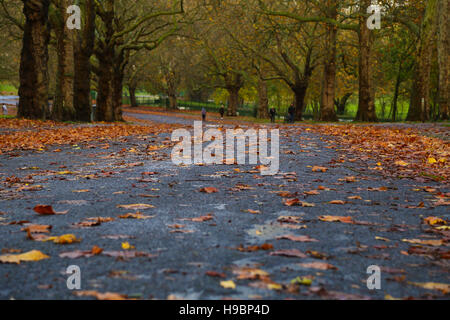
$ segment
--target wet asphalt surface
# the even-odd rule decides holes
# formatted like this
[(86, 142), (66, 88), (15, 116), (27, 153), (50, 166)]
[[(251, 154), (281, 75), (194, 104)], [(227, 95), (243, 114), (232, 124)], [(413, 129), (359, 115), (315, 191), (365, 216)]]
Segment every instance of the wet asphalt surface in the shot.
[[(357, 298), (384, 299), (387, 294), (397, 298), (450, 298), (439, 291), (420, 288), (408, 282), (450, 283), (449, 262), (425, 256), (401, 254), (412, 246), (401, 239), (422, 239), (425, 234), (422, 219), (428, 215), (449, 219), (448, 207), (413, 209), (405, 206), (431, 202), (430, 193), (414, 190), (426, 185), (448, 192), (444, 184), (430, 182), (422, 183), (409, 179), (388, 179), (370, 174), (366, 169), (372, 163), (338, 163), (339, 153), (328, 145), (327, 139), (306, 130), (299, 135), (284, 135), (281, 128), (280, 174), (264, 178), (250, 166), (174, 166), (170, 160), (170, 148), (148, 152), (147, 145), (160, 145), (169, 138), (168, 133), (157, 137), (129, 138), (106, 144), (81, 144), (77, 146), (55, 146), (44, 152), (21, 151), (0, 155), (0, 228), (0, 249), (40, 250), (51, 259), (17, 264), (0, 264), (0, 299), (79, 299), (66, 285), (68, 265), (78, 265), (81, 270), (82, 290), (120, 293), (137, 299), (165, 299), (172, 297), (187, 299), (311, 299), (332, 298), (325, 293), (335, 293), (334, 298)], [(300, 286), (298, 293), (266, 288), (257, 280), (240, 280), (233, 270), (243, 267), (257, 268), (268, 273), (273, 282), (286, 286), (297, 277), (313, 277), (312, 286)], [(65, 245), (27, 240), (24, 225), (10, 224), (24, 220), (37, 224), (53, 226), (50, 235), (73, 234), (82, 239), (80, 243)], [(122, 242), (128, 242), (138, 250), (153, 256), (123, 259), (102, 255), (72, 259), (58, 257), (62, 253), (99, 247), (107, 251), (123, 251)], [(153, 217), (145, 220), (119, 219), (119, 215), (134, 212), (116, 206), (141, 203), (155, 206), (141, 213)], [(381, 290), (369, 290), (366, 285), (367, 269), (371, 264), (382, 267)], [(300, 200), (315, 204), (315, 207), (287, 207), (278, 191), (297, 193)], [(42, 190), (17, 192), (17, 187), (7, 183), (4, 179), (13, 175), (32, 185), (42, 185)], [(348, 216), (365, 223), (359, 225), (319, 221), (319, 215)], [(116, 219), (96, 227), (78, 228), (73, 225), (91, 217), (111, 217)], [(138, 118), (167, 123), (191, 124), (193, 120), (149, 115), (133, 115)], [(67, 215), (39, 216), (32, 209), (39, 204), (52, 205), (56, 212), (68, 210)], [(307, 255), (303, 258), (274, 256), (269, 252), (285, 249), (296, 249)], [(266, 243), (272, 244), (275, 249), (241, 253), (236, 247), (259, 246)], [(318, 242), (299, 242), (275, 239), (284, 235), (309, 236)], [(322, 262), (335, 266), (338, 270), (315, 270), (299, 264)], [(344, 200), (357, 195), (363, 198), (344, 205), (327, 204), (333, 200)], [(183, 219), (203, 216), (213, 214), (213, 220), (196, 222)], [(220, 281), (233, 280), (236, 285), (235, 289), (222, 288)], [(294, 216), (298, 223), (279, 223), (282, 216)], [(316, 190), (320, 186), (328, 187), (317, 195), (303, 195), (304, 191)], [(329, 167), (327, 173), (313, 173), (310, 166)], [(199, 192), (203, 187), (216, 187), (219, 193), (209, 194)], [(319, 260), (307, 251), (316, 251), (329, 259)], [(207, 271), (223, 273), (225, 278), (206, 276)], [(358, 182), (346, 183), (341, 180), (354, 175)], [(370, 189), (388, 187), (384, 192), (370, 191)], [(141, 174), (145, 172), (155, 172), (154, 176)], [(261, 211), (252, 215), (247, 209)], [(391, 241), (379, 241), (377, 236)], [(183, 225), (179, 230), (173, 225)]]

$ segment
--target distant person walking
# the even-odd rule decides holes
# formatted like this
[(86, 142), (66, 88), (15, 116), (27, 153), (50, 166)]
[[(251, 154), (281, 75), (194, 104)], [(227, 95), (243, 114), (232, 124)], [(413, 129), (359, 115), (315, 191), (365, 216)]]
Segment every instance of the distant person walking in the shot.
[(276, 114), (277, 114), (276, 110), (275, 108), (271, 108), (269, 111), (270, 116), (271, 120), (271, 123), (275, 123)]
[(205, 108), (203, 107), (201, 112), (202, 114), (202, 120), (205, 121), (206, 120), (206, 116), (207, 112)]
[(224, 105), (221, 105), (220, 109), (219, 110), (222, 121), (224, 118), (225, 110)]
[(4, 103), (2, 107), (3, 115), (8, 115), (8, 109), (6, 105)]

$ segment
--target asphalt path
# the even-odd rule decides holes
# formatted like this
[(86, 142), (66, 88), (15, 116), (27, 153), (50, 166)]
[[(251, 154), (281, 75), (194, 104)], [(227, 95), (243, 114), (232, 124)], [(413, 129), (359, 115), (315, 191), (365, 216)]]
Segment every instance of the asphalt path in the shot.
[[(387, 178), (371, 174), (367, 167), (375, 164), (360, 162), (340, 164), (338, 151), (330, 146), (326, 138), (309, 131), (289, 135), (281, 127), (280, 173), (274, 176), (261, 176), (253, 165), (177, 166), (170, 161), (170, 148), (153, 151), (147, 147), (166, 143), (170, 136), (166, 134), (141, 138), (130, 137), (119, 141), (52, 147), (42, 152), (21, 151), (0, 155), (0, 247), (5, 252), (40, 250), (51, 258), (39, 261), (16, 264), (0, 264), (0, 299), (87, 299), (67, 287), (67, 266), (78, 265), (81, 271), (81, 291), (113, 292), (140, 299), (219, 299), (226, 298), (249, 299), (383, 299), (388, 295), (397, 298), (449, 298), (438, 290), (427, 290), (412, 283), (450, 283), (448, 260), (439, 259), (432, 255), (406, 254), (412, 246), (403, 239), (436, 239), (435, 234), (425, 234), (422, 219), (430, 215), (449, 219), (447, 207), (406, 208), (421, 202), (429, 204), (432, 197), (426, 191), (416, 191), (425, 185), (446, 192), (442, 184), (405, 179)], [(27, 226), (25, 221), (35, 224), (52, 226), (50, 236), (73, 234), (82, 242), (65, 245), (29, 240), (22, 229)], [(161, 123), (176, 123), (192, 126), (192, 119), (142, 114), (133, 117)], [(118, 216), (136, 211), (117, 207), (132, 204), (150, 204), (155, 207), (140, 211), (148, 219), (122, 219)], [(373, 265), (381, 267), (381, 290), (368, 290), (368, 267)], [(89, 251), (95, 246), (103, 249), (103, 254), (72, 259), (59, 256), (64, 253), (80, 250)], [(289, 193), (314, 207), (286, 206), (278, 192)], [(63, 215), (40, 216), (32, 209), (37, 205), (52, 205), (55, 211), (69, 211)], [(110, 217), (116, 220), (91, 227), (80, 227), (75, 224), (96, 217)], [(357, 224), (320, 221), (319, 216), (351, 216)], [(309, 237), (309, 242), (278, 239), (286, 235)], [(297, 257), (277, 256), (283, 250), (295, 250)], [(311, 166), (328, 167), (327, 173), (312, 172)], [(39, 186), (37, 191), (17, 190), (18, 186)], [(215, 187), (219, 192), (210, 194), (199, 191), (206, 187)], [(269, 250), (256, 250), (250, 247), (269, 244)], [(342, 205), (328, 204), (335, 199), (350, 202)], [(320, 190), (318, 195), (303, 194), (312, 190)], [(347, 177), (356, 177), (356, 182), (346, 183)], [(431, 249), (448, 251), (448, 247), (442, 246)], [(124, 242), (134, 247), (128, 250), (123, 249)], [(191, 219), (209, 216), (204, 222)], [(291, 285), (294, 279), (300, 280), (300, 285)], [(236, 288), (225, 288), (232, 281)], [(362, 199), (348, 199), (357, 195)]]

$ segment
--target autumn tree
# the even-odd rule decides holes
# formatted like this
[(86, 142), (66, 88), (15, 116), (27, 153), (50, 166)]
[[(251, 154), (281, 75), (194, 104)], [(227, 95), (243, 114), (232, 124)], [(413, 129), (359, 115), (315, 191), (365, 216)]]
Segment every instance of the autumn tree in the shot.
[(97, 3), (96, 10), (98, 17), (96, 25), (97, 35), (95, 41), (94, 53), (97, 62), (94, 69), (98, 79), (97, 116), (97, 120), (104, 121), (122, 121), (122, 110), (121, 112), (124, 74), (125, 69), (129, 62), (130, 52), (140, 50), (152, 50), (158, 47), (161, 43), (178, 29), (176, 16), (184, 13), (183, 0), (167, 4), (163, 4), (159, 1), (144, 2), (140, 1), (122, 1), (106, 0)]
[(23, 34), (23, 41), (21, 54), (20, 77), (18, 117), (34, 119), (45, 119), (49, 117), (50, 113), (48, 105), (48, 88), (49, 84), (48, 65), (48, 45), (50, 37), (48, 13), (50, 4), (50, 0), (23, 0), (23, 11), (25, 18), (25, 22)]

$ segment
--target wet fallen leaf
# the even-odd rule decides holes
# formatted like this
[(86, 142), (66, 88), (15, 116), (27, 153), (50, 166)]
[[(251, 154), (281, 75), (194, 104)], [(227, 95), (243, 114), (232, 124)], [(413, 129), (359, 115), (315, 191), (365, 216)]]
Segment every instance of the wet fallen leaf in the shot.
[(330, 264), (321, 262), (313, 262), (309, 263), (301, 263), (298, 265), (304, 268), (322, 270), (338, 270), (338, 268)]
[(300, 251), (296, 249), (290, 249), (286, 250), (281, 250), (275, 251), (270, 253), (271, 256), (279, 256), (290, 257), (305, 258), (307, 257), (305, 254)]
[(135, 219), (142, 220), (151, 219), (155, 217), (156, 216), (151, 216), (145, 215), (139, 212), (135, 213), (130, 213), (122, 215), (119, 216), (120, 219)]
[(96, 291), (77, 291), (73, 294), (79, 297), (83, 297), (90, 296), (94, 297), (99, 300), (111, 300), (115, 301), (120, 300), (127, 300), (127, 296), (122, 294), (108, 292), (104, 293), (100, 293)]
[(32, 233), (49, 233), (52, 228), (52, 226), (50, 225), (40, 225), (30, 224), (32, 225), (27, 225), (26, 228), (22, 228), (21, 231), (26, 231)]
[(135, 249), (135, 247), (131, 245), (130, 244), (129, 242), (125, 242), (123, 243), (122, 244), (122, 249), (126, 250)]
[(261, 211), (257, 210), (248, 209), (246, 210), (245, 211), (245, 212), (253, 214), (261, 214)]
[(318, 242), (318, 240), (316, 239), (311, 238), (308, 236), (300, 236), (288, 235), (284, 235), (276, 238), (278, 240), (289, 240), (297, 242)]
[(81, 239), (77, 239), (75, 235), (71, 234), (67, 234), (65, 235), (52, 237), (48, 237), (42, 240), (38, 240), (45, 242), (52, 241), (57, 244), (70, 244), (81, 241)]
[(37, 250), (33, 250), (26, 253), (20, 254), (13, 254), (1, 255), (0, 258), (0, 262), (3, 263), (13, 263), (20, 264), (20, 262), (25, 261), (39, 261), (41, 260), (50, 258), (50, 257)]
[(346, 202), (341, 200), (334, 200), (327, 203), (330, 203), (328, 204), (342, 205), (346, 204)]
[(403, 166), (404, 167), (409, 165), (410, 164), (402, 160), (398, 161), (396, 161), (395, 164), (399, 166)]
[(443, 240), (430, 240), (412, 239), (404, 239), (401, 241), (413, 244), (425, 245), (434, 246), (441, 246), (445, 243), (444, 242)]
[(425, 223), (431, 226), (438, 225), (445, 225), (447, 224), (446, 221), (440, 218), (436, 217), (428, 217), (424, 219), (424, 221)]
[(416, 286), (421, 287), (425, 289), (432, 290), (436, 290), (440, 291), (444, 294), (446, 294), (450, 292), (450, 284), (437, 283), (429, 282), (425, 283), (407, 282), (410, 284)]
[(63, 215), (68, 213), (68, 211), (59, 212), (55, 212), (52, 207), (53, 206), (47, 205), (37, 205), (33, 210), (40, 215)]
[(321, 216), (320, 215), (319, 220), (326, 222), (338, 222), (352, 224), (354, 223), (353, 218), (349, 216), (345, 217), (341, 216)]
[(324, 173), (328, 171), (328, 168), (319, 166), (314, 166), (312, 169), (313, 172), (322, 172)]
[(236, 287), (235, 283), (231, 280), (227, 281), (221, 281), (220, 284), (223, 288), (228, 289), (235, 289)]
[(136, 210), (136, 211), (140, 210), (144, 210), (152, 208), (156, 208), (152, 205), (148, 204), (130, 204), (128, 205), (118, 205), (117, 207), (122, 209), (131, 210)]
[(226, 275), (224, 273), (220, 273), (212, 271), (208, 271), (205, 273), (207, 276), (220, 278), (226, 278)]
[(312, 279), (304, 277), (298, 277), (294, 279), (289, 283), (294, 284), (303, 285), (307, 286), (311, 286), (312, 282)]
[(201, 189), (200, 188), (200, 192), (210, 194), (214, 193), (218, 193), (220, 191), (216, 188), (212, 187), (206, 187)]

